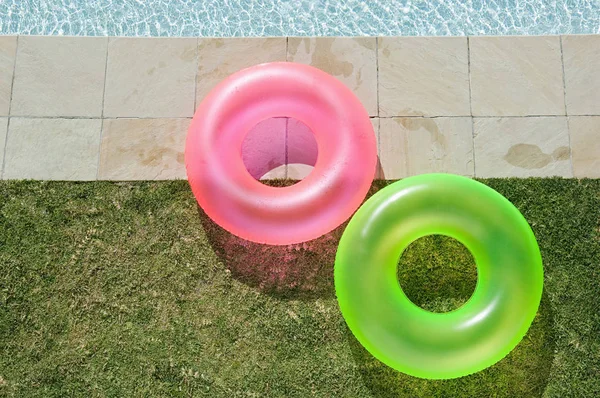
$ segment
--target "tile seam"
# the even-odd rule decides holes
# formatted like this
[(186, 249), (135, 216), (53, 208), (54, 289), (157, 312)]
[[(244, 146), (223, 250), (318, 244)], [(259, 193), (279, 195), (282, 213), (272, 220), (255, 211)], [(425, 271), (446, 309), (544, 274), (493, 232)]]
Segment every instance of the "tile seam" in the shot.
[(17, 35), (16, 38), (16, 45), (15, 49), (13, 65), (12, 70), (13, 74), (12, 75), (10, 90), (9, 103), (9, 109), (7, 117), (11, 117), (12, 107), (12, 102), (14, 91), (14, 86), (16, 74), (16, 69), (17, 59), (19, 48), (19, 43), (21, 35)]
[(381, 133), (380, 118), (378, 117), (373, 118), (376, 120), (377, 126), (377, 147), (378, 145), (377, 152), (377, 160), (378, 164), (377, 177), (379, 179), (384, 179), (385, 175), (385, 170), (384, 172), (383, 166), (381, 162)]
[(285, 126), (284, 145), (284, 160), (285, 164), (284, 173), (284, 177), (287, 179), (289, 176), (289, 167), (288, 163), (289, 157), (289, 151), (288, 147), (289, 135), (288, 137), (289, 131), (289, 117), (287, 117), (285, 122)]
[(11, 118), (26, 119), (70, 119), (96, 120), (102, 119), (106, 120), (131, 119), (141, 119), (145, 120), (152, 119), (187, 119), (191, 120), (193, 118), (190, 116), (179, 116), (175, 117), (167, 116), (125, 116), (109, 117), (87, 116), (41, 116), (19, 115), (15, 115)]
[(573, 149), (571, 145), (571, 133), (570, 120), (570, 116), (566, 116), (567, 132), (568, 141), (569, 149), (569, 158), (570, 164), (571, 178), (575, 178), (574, 168), (573, 163)]
[[(523, 118), (521, 119), (530, 118), (545, 118), (562, 117), (566, 116), (561, 114), (559, 115), (502, 115), (496, 116), (462, 115), (443, 115), (431, 116), (411, 115), (383, 116), (379, 116), (380, 119), (386, 119), (409, 118), (435, 119), (440, 118), (488, 118)], [(600, 115), (595, 115), (570, 115), (573, 116), (600, 116)]]
[[(483, 116), (476, 115), (472, 116), (468, 115), (445, 115), (431, 116), (409, 115), (385, 116), (369, 116), (369, 118), (388, 119), (410, 118), (417, 119), (459, 118), (492, 119), (512, 118), (516, 119), (539, 118), (568, 117), (565, 115), (521, 115)], [(192, 116), (116, 116), (108, 117), (86, 116), (47, 116), (17, 115), (10, 116), (2, 116), (7, 118), (28, 119), (83, 119), (88, 120), (101, 119), (108, 120), (131, 119), (142, 119), (146, 120), (151, 119), (186, 119), (191, 120)], [(600, 117), (600, 114), (575, 114), (567, 116), (596, 117)]]
[[(288, 136), (288, 128), (289, 118), (286, 118), (285, 128), (284, 145), (284, 161), (285, 165), (284, 170), (284, 178), (288, 180), (289, 173), (288, 158), (289, 154), (288, 141), (289, 137)], [(285, 45), (285, 62), (289, 62), (288, 56), (289, 48), (289, 36), (286, 36)]]
[(475, 130), (473, 114), (472, 101), (472, 90), (471, 67), (471, 61), (470, 40), (470, 36), (467, 36), (466, 39), (467, 43), (468, 79), (469, 97), (470, 119), (471, 123), (472, 143), (472, 151), (473, 173), (473, 177), (477, 177), (476, 163), (475, 154)]
[(571, 143), (571, 132), (569, 114), (567, 106), (566, 89), (566, 83), (565, 64), (564, 59), (563, 40), (563, 36), (560, 34), (559, 38), (562, 72), (563, 94), (565, 114), (567, 118), (567, 133), (569, 149), (569, 158), (570, 164), (571, 176), (574, 177), (573, 153), (573, 149)]
[(192, 115), (196, 113), (195, 112), (197, 108), (197, 91), (198, 87), (199, 69), (199, 64), (200, 52), (199, 47), (200, 43), (200, 39), (199, 36), (196, 40), (195, 51), (196, 49), (196, 65), (194, 77), (194, 90), (193, 107), (193, 111)]
[(563, 35), (559, 36), (559, 43), (561, 59), (562, 75), (562, 81), (564, 108), (564, 112), (565, 116), (566, 116), (570, 115), (567, 109), (566, 88), (566, 83), (565, 66), (564, 62), (563, 41)]
[(6, 133), (4, 139), (4, 144), (3, 153), (2, 164), (0, 170), (0, 180), (3, 180), (4, 178), (5, 171), (6, 157), (8, 142), (8, 138), (10, 125), (10, 117), (7, 117)]
[(380, 80), (379, 71), (379, 36), (375, 37), (375, 41), (376, 47), (375, 45), (376, 71), (376, 116), (378, 117), (380, 116), (380, 112), (379, 105), (380, 101), (379, 96), (380, 96), (379, 89), (379, 78)]
[(7, 119), (6, 133), (4, 139), (4, 143), (2, 163), (0, 166), (0, 180), (4, 179), (6, 164), (8, 142), (10, 127), (12, 107), (12, 103), (14, 90), (14, 86), (16, 74), (16, 69), (17, 59), (19, 48), (20, 35), (16, 35), (16, 45), (13, 64), (13, 72), (11, 82), (9, 100), (9, 108), (8, 112)]
[(382, 179), (382, 176), (385, 176), (385, 171), (383, 170), (383, 166), (381, 162), (381, 145), (380, 122), (380, 110), (379, 106), (380, 102), (379, 83), (380, 76), (379, 69), (379, 36), (375, 36), (375, 45), (376, 75), (376, 116), (375, 118), (377, 122), (377, 160), (378, 168), (376, 171), (376, 179)]
[(101, 162), (102, 142), (104, 130), (104, 111), (105, 103), (107, 78), (109, 50), (110, 40), (108, 36), (106, 42), (106, 52), (105, 63), (104, 78), (103, 87), (102, 104), (100, 120), (100, 129), (99, 138), (98, 155), (97, 162), (96, 175), (95, 180), (99, 179), (100, 170)]

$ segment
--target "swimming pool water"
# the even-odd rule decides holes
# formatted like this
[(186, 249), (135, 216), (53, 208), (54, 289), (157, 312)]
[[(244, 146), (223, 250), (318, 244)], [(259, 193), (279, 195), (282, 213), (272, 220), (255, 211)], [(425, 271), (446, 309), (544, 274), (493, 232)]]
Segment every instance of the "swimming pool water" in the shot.
[(286, 36), (433, 35), (517, 35), (600, 33), (600, 0), (374, 0), (370, 1), (348, 0), (99, 0), (0, 0), (0, 34), (157, 36), (210, 36), (221, 37), (244, 36)]

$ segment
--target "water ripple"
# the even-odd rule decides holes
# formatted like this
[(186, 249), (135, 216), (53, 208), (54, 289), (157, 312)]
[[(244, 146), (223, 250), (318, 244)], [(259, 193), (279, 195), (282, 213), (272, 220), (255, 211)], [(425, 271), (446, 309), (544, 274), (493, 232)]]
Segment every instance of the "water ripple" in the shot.
[(213, 37), (252, 36), (378, 36), (399, 35), (407, 36), (456, 35), (520, 35), (600, 33), (600, 0), (378, 0), (370, 1), (348, 0), (149, 0), (0, 0), (0, 34), (75, 35), (104, 36), (209, 36)]

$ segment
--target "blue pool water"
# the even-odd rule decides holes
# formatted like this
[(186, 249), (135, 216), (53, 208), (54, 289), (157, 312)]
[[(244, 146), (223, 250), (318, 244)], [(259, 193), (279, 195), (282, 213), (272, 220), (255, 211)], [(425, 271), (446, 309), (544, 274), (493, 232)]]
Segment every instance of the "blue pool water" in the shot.
[(600, 0), (339, 0), (60, 0), (0, 0), (0, 34), (159, 36), (284, 36), (421, 35), (516, 35), (600, 33)]

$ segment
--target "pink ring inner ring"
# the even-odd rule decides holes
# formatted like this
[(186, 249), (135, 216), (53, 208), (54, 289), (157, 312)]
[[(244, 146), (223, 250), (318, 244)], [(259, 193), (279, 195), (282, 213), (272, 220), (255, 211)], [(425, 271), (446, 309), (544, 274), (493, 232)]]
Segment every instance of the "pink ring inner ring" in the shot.
[(268, 173), (284, 165), (291, 165), (298, 164), (315, 166), (318, 155), (318, 147), (312, 131), (305, 125), (296, 119), (280, 117), (264, 120), (252, 128), (244, 138), (242, 148), (242, 159), (249, 173), (257, 180), (262, 178)]

